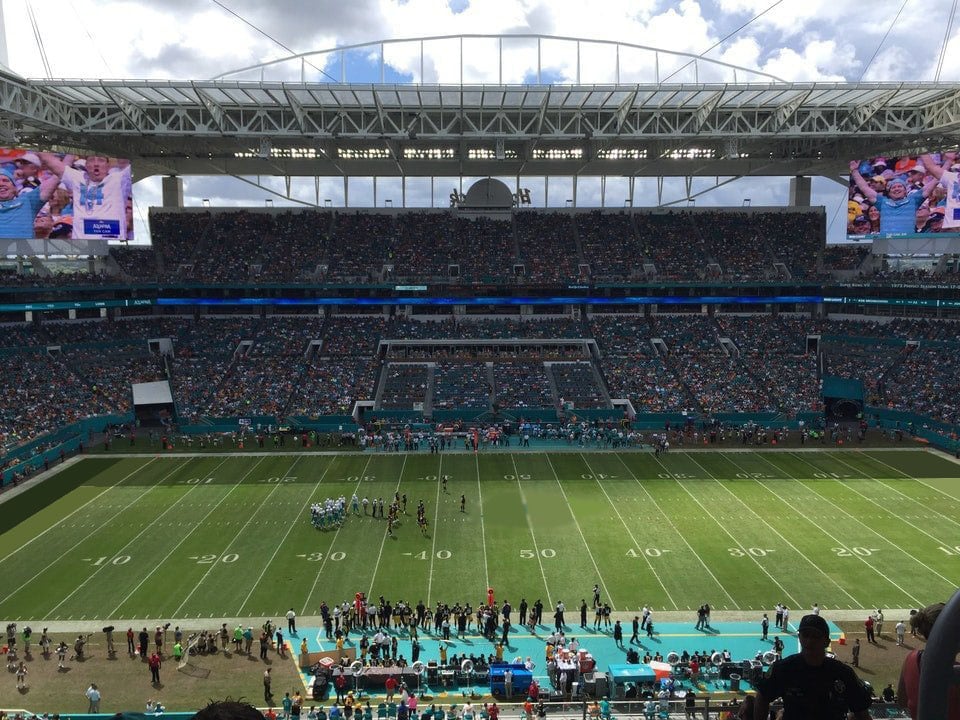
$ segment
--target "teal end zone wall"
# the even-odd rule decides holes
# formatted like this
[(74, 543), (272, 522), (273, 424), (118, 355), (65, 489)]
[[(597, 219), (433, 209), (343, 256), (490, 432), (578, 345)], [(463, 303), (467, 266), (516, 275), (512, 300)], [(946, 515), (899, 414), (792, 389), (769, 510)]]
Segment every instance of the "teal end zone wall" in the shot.
[(43, 467), (45, 462), (53, 464), (59, 460), (61, 451), (65, 454), (73, 454), (86, 441), (90, 433), (102, 433), (107, 426), (127, 424), (133, 421), (133, 414), (123, 416), (119, 415), (100, 416), (88, 418), (64, 427), (55, 432), (34, 440), (6, 454), (0, 461), (3, 465), (12, 462), (10, 466), (5, 468), (0, 475), (0, 485), (4, 485), (12, 481), (14, 474), (29, 470), (37, 470)]

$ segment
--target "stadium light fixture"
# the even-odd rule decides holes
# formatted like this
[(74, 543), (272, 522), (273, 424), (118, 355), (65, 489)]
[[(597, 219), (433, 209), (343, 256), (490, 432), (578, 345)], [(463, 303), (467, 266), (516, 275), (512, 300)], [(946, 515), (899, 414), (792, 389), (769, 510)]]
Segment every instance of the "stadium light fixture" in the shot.
[(639, 148), (617, 147), (612, 148), (607, 148), (598, 150), (596, 155), (598, 159), (609, 160), (635, 160), (647, 158), (647, 150)]

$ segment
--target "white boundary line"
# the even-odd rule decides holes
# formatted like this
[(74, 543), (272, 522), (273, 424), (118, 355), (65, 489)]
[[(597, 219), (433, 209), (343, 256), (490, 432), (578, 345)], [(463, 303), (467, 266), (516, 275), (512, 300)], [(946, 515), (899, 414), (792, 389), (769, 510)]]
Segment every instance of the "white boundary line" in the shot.
[(532, 523), (529, 514), (527, 501), (523, 490), (519, 471), (516, 464), (516, 459), (515, 455), (511, 454), (511, 458), (522, 504), (526, 523), (530, 532), (536, 557), (539, 567), (548, 599), (548, 606), (554, 608), (548, 582), (546, 577), (541, 558)]
[[(282, 485), (279, 481), (270, 491), (261, 502), (257, 510), (251, 512), (247, 520), (221, 552), (217, 553), (217, 557), (200, 579), (193, 587), (173, 613), (171, 613), (171, 617), (180, 617), (183, 608), (198, 588), (205, 585), (205, 580), (210, 574), (220, 563), (221, 558), (225, 556), (233, 544), (237, 539), (243, 533), (254, 518), (258, 517), (259, 511)], [(297, 458), (282, 475), (288, 475), (296, 465), (300, 458)]]
[(263, 460), (259, 460), (243, 475), (238, 483), (233, 484), (229, 491), (198, 521), (189, 530), (166, 555), (163, 559), (153, 565), (153, 567), (118, 605), (106, 617), (110, 618), (115, 616), (117, 612), (129, 599), (172, 555), (197, 528), (202, 526), (203, 522), (212, 514), (253, 471)]
[[(927, 569), (931, 574), (935, 575), (943, 580), (951, 587), (955, 587), (956, 581), (945, 577), (938, 572), (921, 561), (919, 558), (908, 552), (888, 538), (870, 527), (860, 519), (848, 512), (835, 502), (825, 497), (811, 487), (805, 486), (812, 492), (832, 505), (840, 510), (846, 515), (864, 527), (891, 546), (895, 548), (921, 566)], [(839, 480), (834, 480), (835, 483), (840, 483), (842, 487), (848, 487)], [(816, 468), (810, 461), (804, 460), (810, 466)], [(825, 472), (821, 469), (817, 469), (818, 472)], [(938, 543), (943, 541), (936, 540)]]
[(440, 490), (442, 486), (442, 463), (443, 457), (441, 453), (439, 457), (439, 463), (437, 473), (437, 491), (435, 503), (435, 523), (432, 535), (431, 554), (428, 578), (428, 586), (426, 607), (431, 607), (431, 599), (433, 574), (436, 551), (436, 538), (439, 528), (438, 522), (440, 505)]
[[(653, 496), (623, 459), (620, 453), (615, 453), (615, 455), (620, 462), (629, 473), (638, 486), (643, 490), (649, 500), (674, 531), (687, 547), (693, 556), (700, 562), (707, 574), (711, 577), (718, 587), (728, 598), (733, 605), (737, 604), (729, 592), (699, 555), (686, 538), (686, 537), (676, 526), (670, 518), (663, 510)], [(675, 608), (679, 611), (679, 608), (674, 601)]]
[[(156, 483), (150, 486), (133, 500), (111, 516), (103, 523), (81, 539), (77, 543), (90, 538), (91, 536), (107, 527), (113, 519), (120, 515), (136, 503), (152, 490), (189, 463), (183, 463), (166, 475), (162, 476)], [(32, 577), (1, 599), (0, 603), (5, 602), (30, 584), (38, 577), (64, 558), (62, 551), (55, 559), (36, 572)], [(37, 538), (57, 526), (55, 525), (35, 537), (23, 545), (21, 549)], [(117, 485), (113, 485), (102, 493), (98, 494), (95, 500)], [(64, 521), (58, 520), (57, 525)]]
[[(593, 476), (595, 482), (614, 511), (634, 545), (643, 556), (651, 572), (663, 590), (668, 599), (675, 609), (679, 610), (678, 605), (663, 582), (660, 576), (654, 568), (648, 556), (644, 552), (636, 538), (624, 519), (618, 508), (612, 500), (583, 453), (580, 453), (581, 460)], [(604, 582), (604, 591), (610, 596)], [(603, 583), (602, 576), (601, 577), (601, 583)]]
[[(82, 510), (92, 503), (99, 499), (104, 495), (117, 487), (128, 479), (148, 466), (158, 458), (154, 457), (144, 464), (139, 466), (114, 484), (106, 488), (94, 497), (65, 516), (59, 519), (52, 525), (45, 530), (34, 536), (15, 550), (0, 559), (0, 565), (14, 555)], [(133, 500), (130, 504), (137, 501)]]
[[(938, 516), (946, 520), (954, 525), (960, 526), (957, 521), (944, 515), (901, 492), (887, 485), (880, 479), (867, 474), (863, 471), (844, 461), (838, 457), (838, 460), (856, 473), (865, 475), (866, 479), (876, 483), (897, 493), (897, 494), (922, 507), (926, 513)], [(946, 544), (950, 541), (939, 540), (922, 528), (902, 518), (896, 513), (889, 510), (868, 496), (858, 491), (852, 485), (846, 484), (844, 486), (853, 491), (873, 504), (888, 512), (899, 520), (909, 525), (935, 541), (942, 544)]]
[[(789, 479), (798, 484), (807, 491), (812, 493), (822, 500), (839, 509), (845, 514), (852, 518), (856, 522), (866, 528), (892, 546), (891, 542), (871, 529), (852, 515), (844, 511), (835, 504), (825, 498), (800, 480), (768, 460), (767, 458), (763, 457), (764, 460), (778, 471), (787, 475)], [(862, 556), (852, 553), (853, 558), (854, 557), (899, 590), (907, 597), (914, 601), (918, 607), (922, 607), (923, 603), (912, 595), (869, 562)], [(837, 543), (838, 546), (844, 547), (847, 545), (840, 541), (834, 536), (821, 527), (821, 530)], [(814, 466), (805, 460), (803, 461), (815, 468)], [(824, 472), (817, 468), (816, 472)]]
[[(201, 485), (197, 484), (190, 486), (186, 492), (169, 505), (148, 524), (118, 550), (113, 552), (117, 556), (132, 545), (162, 518)], [(43, 619), (48, 619), (53, 613), (57, 609), (95, 577), (104, 569), (109, 566), (109, 562), (99, 567), (69, 593), (63, 597), (59, 603), (49, 610)], [(210, 473), (222, 466), (228, 459), (224, 458)], [(179, 469), (175, 469), (161, 480), (161, 482), (175, 473)], [(158, 483), (150, 487), (151, 490), (161, 485)]]
[(479, 461), (479, 454), (474, 454), (475, 460), (478, 491), (478, 497), (477, 506), (480, 519), (481, 537), (481, 544), (483, 551), (485, 577), (486, 583), (485, 588), (490, 588), (490, 581), (489, 570), (486, 546), (484, 517)]
[[(873, 456), (871, 453), (863, 451), (857, 451), (858, 453), (883, 465), (900, 474), (905, 479), (909, 479), (921, 484), (942, 495), (954, 501), (960, 502), (960, 497), (952, 495), (941, 489), (929, 484), (921, 478), (916, 478), (893, 466)], [(954, 463), (959, 462), (951, 457), (947, 458), (942, 458)]]
[[(862, 606), (860, 602), (848, 592), (825, 571), (784, 536), (772, 525), (748, 504), (735, 494), (698, 462), (694, 460), (697, 465), (713, 479), (715, 483), (735, 499), (755, 516), (812, 567), (830, 581), (844, 594), (858, 606)], [(726, 461), (743, 471), (747, 472), (742, 466), (731, 460)], [(763, 486), (757, 479), (751, 480), (758, 485)]]
[(717, 520), (716, 518), (684, 484), (672, 476), (675, 475), (666, 467), (660, 459), (655, 456), (656, 461), (679, 487), (691, 497), (694, 501), (735, 544), (737, 547), (744, 551), (744, 556), (749, 557), (752, 562), (789, 598), (795, 607), (801, 607), (801, 605), (765, 567), (754, 556), (747, 552), (742, 543), (733, 536), (729, 531), (724, 524)]

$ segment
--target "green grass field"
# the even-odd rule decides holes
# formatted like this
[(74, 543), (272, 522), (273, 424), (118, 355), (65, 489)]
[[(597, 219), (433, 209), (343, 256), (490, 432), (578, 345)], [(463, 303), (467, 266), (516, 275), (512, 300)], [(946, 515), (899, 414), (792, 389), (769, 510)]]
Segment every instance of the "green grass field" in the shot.
[[(561, 599), (572, 609), (597, 581), (616, 611), (632, 611), (647, 603), (660, 610), (686, 610), (707, 601), (720, 610), (768, 610), (778, 601), (803, 610), (815, 602), (830, 609), (917, 607), (949, 596), (960, 581), (960, 465), (923, 451), (839, 452), (673, 452), (658, 459), (649, 453), (381, 454), (90, 458), (4, 503), (0, 527), (0, 617), (23, 622), (99, 620), (277, 617), (292, 606), (301, 615), (317, 615), (319, 605), (352, 598), (356, 591), (410, 601), (481, 601), (489, 585), (510, 601), (542, 599), (548, 608)], [(313, 502), (342, 494), (391, 498), (397, 490), (409, 496), (408, 514), (393, 539), (387, 536), (385, 520), (351, 516), (339, 530), (319, 531), (310, 526), (308, 507)], [(422, 497), (431, 527), (425, 538), (415, 526), (415, 506)], [(467, 513), (458, 511), (461, 492), (467, 497)], [(447, 494), (436, 478), (450, 476)]]

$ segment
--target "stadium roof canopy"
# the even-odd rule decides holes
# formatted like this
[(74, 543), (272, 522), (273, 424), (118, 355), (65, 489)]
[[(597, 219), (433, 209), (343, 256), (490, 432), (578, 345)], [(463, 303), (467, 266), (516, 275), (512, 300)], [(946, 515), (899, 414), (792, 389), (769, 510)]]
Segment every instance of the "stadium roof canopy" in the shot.
[[(346, 52), (379, 49), (382, 69), (389, 43), (420, 43), (422, 57), (424, 44), (449, 38), (420, 38), (317, 51), (239, 70), (209, 81), (101, 80), (30, 80), (0, 71), (0, 139), (6, 143), (80, 150), (89, 149), (133, 160), (137, 175), (421, 176), (687, 176), (842, 175), (852, 158), (955, 146), (960, 128), (960, 85), (941, 83), (789, 83), (764, 73), (653, 48), (540, 36), (483, 37), (500, 43), (501, 67), (504, 41), (522, 37), (539, 47), (546, 39), (575, 42), (579, 82), (581, 43), (616, 46), (616, 64), (609, 83), (555, 84), (541, 81), (521, 84), (502, 82), (469, 82), (464, 79), (462, 50), (460, 82), (432, 84), (397, 82), (353, 82), (346, 75)], [(620, 59), (628, 51), (653, 53), (654, 78), (626, 82)], [(313, 73), (315, 57), (340, 56), (341, 78)], [(662, 66), (684, 69), (667, 75)]]

